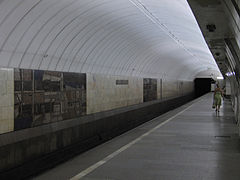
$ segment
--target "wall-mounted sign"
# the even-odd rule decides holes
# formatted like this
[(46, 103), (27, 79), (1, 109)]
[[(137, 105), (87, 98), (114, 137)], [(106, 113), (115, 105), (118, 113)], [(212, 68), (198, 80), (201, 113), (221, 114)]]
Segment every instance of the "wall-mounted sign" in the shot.
[(116, 85), (128, 85), (128, 80), (116, 80)]

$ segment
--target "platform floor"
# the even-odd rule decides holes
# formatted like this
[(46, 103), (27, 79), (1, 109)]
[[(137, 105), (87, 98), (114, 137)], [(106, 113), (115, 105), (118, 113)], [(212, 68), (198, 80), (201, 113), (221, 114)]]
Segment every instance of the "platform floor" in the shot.
[(232, 110), (230, 101), (225, 101), (220, 111), (220, 116), (216, 116), (215, 111), (211, 108), (212, 98), (212, 94), (208, 94), (204, 96), (176, 109), (154, 119), (110, 141), (84, 153), (32, 179), (41, 180), (51, 180), (55, 179), (60, 180), (70, 179), (95, 180), (240, 180), (240, 144), (237, 126), (234, 119), (234, 114)]

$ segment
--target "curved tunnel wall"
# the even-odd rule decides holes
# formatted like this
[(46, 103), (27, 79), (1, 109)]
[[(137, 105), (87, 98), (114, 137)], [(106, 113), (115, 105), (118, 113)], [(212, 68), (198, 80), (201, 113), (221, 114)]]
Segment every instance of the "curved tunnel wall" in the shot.
[[(1, 133), (53, 122), (98, 112), (141, 103), (154, 100), (180, 96), (193, 92), (193, 79), (201, 72), (207, 73), (217, 71), (216, 65), (206, 45), (196, 22), (188, 5), (185, 0), (178, 1), (156, 0), (121, 0), (117, 1), (107, 0), (88, 0), (84, 1), (74, 0), (3, 0), (0, 4), (0, 47), (1, 97), (2, 102), (0, 109), (2, 113), (1, 120)], [(72, 81), (68, 78), (69, 83), (65, 85), (67, 74), (73, 78), (86, 77), (81, 81)], [(38, 72), (43, 73), (40, 77)]]
[(208, 68), (217, 69), (189, 7), (185, 0), (170, 2), (163, 0), (161, 2), (154, 0), (149, 1), (123, 0), (118, 1), (106, 0), (91, 0), (85, 1), (73, 0), (69, 1), (63, 0), (15, 0), (9, 1), (5, 0), (1, 2), (0, 10), (1, 14), (0, 19), (0, 60), (0, 66), (5, 67), (11, 67), (29, 69), (35, 69), (70, 72), (96, 73), (112, 75), (121, 75), (145, 77), (185, 79), (192, 80), (197, 73)]

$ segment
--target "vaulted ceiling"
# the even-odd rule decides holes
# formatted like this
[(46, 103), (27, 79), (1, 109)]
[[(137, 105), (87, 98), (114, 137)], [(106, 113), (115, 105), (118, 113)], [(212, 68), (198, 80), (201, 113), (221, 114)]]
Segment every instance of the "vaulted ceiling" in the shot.
[(240, 1), (238, 0), (188, 0), (189, 3), (195, 15), (208, 45), (222, 73), (225, 77), (225, 74), (236, 74), (240, 78), (240, 16)]
[(121, 75), (145, 77), (188, 79), (193, 79), (199, 72), (210, 72), (216, 76), (219, 76), (219, 70), (206, 44), (196, 21), (186, 0), (76, 0), (0, 0), (0, 67), (11, 67), (33, 69), (76, 72), (97, 73), (113, 75)]

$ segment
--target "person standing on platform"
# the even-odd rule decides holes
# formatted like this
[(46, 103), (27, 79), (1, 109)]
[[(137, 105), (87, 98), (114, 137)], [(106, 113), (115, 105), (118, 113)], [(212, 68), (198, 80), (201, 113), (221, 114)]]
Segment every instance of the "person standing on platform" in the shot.
[(220, 108), (223, 95), (223, 91), (222, 90), (217, 83), (214, 93), (214, 100), (216, 111), (216, 113), (219, 113), (219, 110)]

